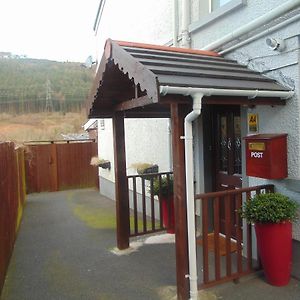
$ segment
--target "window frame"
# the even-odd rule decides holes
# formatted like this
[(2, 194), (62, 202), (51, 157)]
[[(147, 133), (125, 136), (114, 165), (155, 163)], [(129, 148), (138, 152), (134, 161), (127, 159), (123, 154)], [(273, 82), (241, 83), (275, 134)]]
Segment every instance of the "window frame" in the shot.
[(216, 0), (209, 0), (209, 13), (213, 13), (212, 12), (220, 9), (232, 1), (233, 0), (231, 0), (223, 5), (218, 7), (219, 8), (213, 9), (213, 2)]
[(248, 0), (233, 0), (229, 2), (215, 10), (212, 11), (212, 0), (209, 0), (209, 9), (210, 13), (199, 20), (194, 22), (189, 25), (189, 32), (192, 33), (206, 26), (217, 19), (231, 12), (236, 9), (237, 9), (246, 5), (247, 1)]

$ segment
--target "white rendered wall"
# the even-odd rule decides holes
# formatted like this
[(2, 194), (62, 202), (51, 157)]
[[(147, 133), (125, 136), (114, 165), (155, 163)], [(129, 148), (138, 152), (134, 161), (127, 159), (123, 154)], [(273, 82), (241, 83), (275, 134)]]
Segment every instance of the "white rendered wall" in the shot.
[[(125, 133), (126, 151), (127, 173), (129, 175), (136, 174), (136, 169), (132, 167), (133, 164), (138, 163), (144, 163), (157, 164), (159, 167), (159, 172), (166, 172), (171, 170), (170, 160), (170, 138), (169, 119), (125, 119)], [(100, 168), (100, 176), (112, 182), (115, 182), (114, 173), (114, 159), (112, 119), (104, 119), (105, 125), (104, 129), (98, 128), (98, 149), (99, 157), (111, 161), (111, 169), (107, 170)]]
[[(159, 172), (167, 172), (171, 169), (169, 156), (170, 150), (170, 140), (169, 119), (125, 119), (125, 133), (126, 151), (127, 173), (129, 175), (136, 174), (136, 170), (131, 166), (136, 163), (144, 163), (159, 164)], [(99, 129), (98, 132), (99, 144), (98, 149), (99, 157), (110, 161), (112, 165), (111, 171), (100, 169), (100, 175), (109, 180), (114, 181), (114, 162), (113, 139), (112, 119), (105, 119), (105, 129)]]
[[(266, 71), (274, 68), (278, 69), (264, 74), (267, 76), (296, 91), (296, 96), (292, 99), (288, 99), (286, 106), (257, 106), (253, 109), (248, 109), (248, 112), (259, 114), (259, 133), (288, 133), (288, 178), (285, 180), (267, 180), (251, 177), (247, 178), (249, 186), (271, 183), (275, 185), (276, 191), (281, 192), (300, 202), (300, 109), (299, 96), (300, 92), (299, 65), (299, 61), (300, 33), (300, 21), (299, 21), (268, 35), (254, 41), (227, 54), (225, 57), (235, 60), (257, 71)], [(266, 13), (276, 6), (286, 2), (277, 0), (270, 1), (248, 0), (246, 6), (235, 10), (205, 27), (201, 28), (192, 34), (192, 43), (195, 48), (200, 48), (214, 41), (231, 32), (240, 26), (246, 24), (253, 19)], [(266, 44), (266, 37), (280, 38), (285, 39), (286, 45), (286, 53), (282, 53), (271, 50)], [(293, 227), (293, 238), (300, 241), (300, 222)], [(246, 124), (246, 115), (242, 121)], [(285, 67), (283, 66), (293, 64), (294, 65)], [(295, 187), (298, 183), (299, 188)]]

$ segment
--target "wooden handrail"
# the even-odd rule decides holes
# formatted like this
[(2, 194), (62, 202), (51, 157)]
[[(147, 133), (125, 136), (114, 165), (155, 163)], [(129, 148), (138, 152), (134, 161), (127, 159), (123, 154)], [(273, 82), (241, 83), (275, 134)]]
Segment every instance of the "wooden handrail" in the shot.
[(76, 139), (74, 140), (47, 140), (31, 141), (27, 141), (23, 142), (24, 145), (28, 145), (43, 144), (53, 144), (60, 143), (58, 144), (65, 143), (69, 143), (86, 142), (96, 142), (96, 140), (94, 139)]
[(261, 189), (266, 189), (273, 192), (274, 190), (274, 185), (272, 184), (268, 184), (266, 185), (262, 185), (244, 188), (241, 188), (233, 190), (228, 190), (213, 192), (198, 194), (195, 195), (195, 200), (200, 199), (204, 199), (217, 197), (236, 194), (242, 194), (240, 193), (255, 191)]
[(149, 177), (157, 177), (161, 175), (171, 175), (174, 173), (171, 171), (169, 172), (153, 173), (141, 174), (133, 175), (129, 175), (127, 176), (128, 180), (129, 178), (133, 178), (142, 177), (140, 178)]

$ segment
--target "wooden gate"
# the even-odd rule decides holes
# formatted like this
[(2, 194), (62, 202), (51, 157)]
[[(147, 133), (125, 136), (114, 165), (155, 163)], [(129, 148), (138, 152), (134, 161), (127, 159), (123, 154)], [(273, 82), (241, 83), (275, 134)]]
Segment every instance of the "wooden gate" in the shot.
[[(199, 254), (202, 252), (198, 257), (203, 272), (199, 277), (201, 281), (200, 288), (205, 288), (232, 280), (236, 280), (261, 268), (259, 257), (255, 260), (252, 251), (252, 225), (243, 223), (239, 212), (241, 207), (242, 200), (249, 201), (255, 194), (274, 192), (274, 185), (262, 185), (259, 186), (200, 194), (195, 196), (196, 201), (200, 201), (201, 205), (201, 213), (202, 221), (200, 235), (197, 240)], [(225, 212), (225, 234), (221, 233), (220, 210), (221, 202), (224, 202)], [(231, 230), (232, 224), (236, 224), (235, 229), (235, 237), (233, 240)], [(233, 207), (232, 199), (236, 200)]]
[(98, 168), (90, 165), (91, 156), (97, 156), (97, 143), (92, 140), (88, 140), (84, 141), (53, 141), (27, 144), (26, 165), (26, 179), (27, 193), (50, 191), (49, 192), (75, 188), (94, 187), (98, 186)]

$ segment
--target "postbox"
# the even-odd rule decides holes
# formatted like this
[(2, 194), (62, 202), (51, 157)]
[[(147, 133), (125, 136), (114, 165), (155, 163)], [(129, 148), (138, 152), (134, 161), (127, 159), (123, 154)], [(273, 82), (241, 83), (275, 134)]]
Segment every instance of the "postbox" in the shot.
[(247, 176), (250, 176), (268, 179), (281, 179), (286, 178), (288, 174), (287, 165), (287, 134), (258, 134), (245, 137), (246, 145), (246, 172)]

